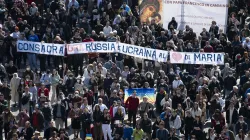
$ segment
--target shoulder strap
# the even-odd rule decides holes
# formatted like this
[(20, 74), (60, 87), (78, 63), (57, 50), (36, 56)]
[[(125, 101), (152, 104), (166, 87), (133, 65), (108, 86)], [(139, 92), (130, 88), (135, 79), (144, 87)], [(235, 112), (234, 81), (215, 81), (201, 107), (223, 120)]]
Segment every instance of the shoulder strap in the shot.
[(148, 104), (147, 102), (145, 108), (144, 112), (147, 111)]

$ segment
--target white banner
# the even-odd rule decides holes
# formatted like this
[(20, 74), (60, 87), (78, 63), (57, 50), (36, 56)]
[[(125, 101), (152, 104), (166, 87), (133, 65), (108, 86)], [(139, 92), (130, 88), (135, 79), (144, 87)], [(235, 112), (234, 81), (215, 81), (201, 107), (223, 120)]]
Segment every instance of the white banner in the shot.
[(213, 65), (224, 65), (224, 53), (210, 53), (188, 52), (177, 52), (171, 51), (170, 54), (170, 62), (174, 64), (196, 64)]
[(37, 42), (23, 41), (19, 41), (21, 40), (17, 41), (17, 52), (24, 52), (40, 54), (51, 55), (60, 56), (64, 56), (65, 54), (65, 44), (59, 44), (45, 43)]
[(68, 44), (67, 47), (67, 54), (78, 54), (95, 52), (100, 53), (107, 53), (116, 52), (117, 47), (118, 43), (114, 42), (81, 42), (83, 43), (78, 43)]
[(174, 16), (178, 24), (178, 29), (179, 29), (183, 30), (187, 24), (188, 25), (194, 30), (192, 31), (196, 32), (198, 36), (202, 32), (202, 28), (206, 28), (208, 32), (212, 21), (216, 21), (216, 22), (220, 29), (226, 29), (227, 20), (228, 16), (228, 0), (162, 0), (161, 5), (162, 3), (163, 10), (161, 15), (162, 17), (162, 21), (164, 28), (168, 29), (168, 24), (172, 19)]
[[(166, 62), (168, 58), (169, 52), (167, 51), (149, 48), (137, 46), (129, 44), (122, 43), (116, 42), (82, 42), (84, 43), (67, 44), (67, 54), (72, 55), (76, 54), (91, 53), (120, 53), (134, 57), (138, 57), (138, 58), (151, 60), (161, 62)], [(211, 65), (215, 64), (220, 65), (224, 65), (224, 53), (210, 53), (188, 52), (170, 52), (170, 59), (171, 63), (180, 64), (202, 64)], [(25, 41), (17, 41), (17, 52), (26, 52), (40, 54), (60, 56), (64, 56), (65, 52), (65, 44), (59, 44), (45, 43)]]
[(85, 42), (81, 43), (69, 44), (67, 46), (67, 54), (71, 55), (72, 54), (92, 53), (120, 53), (135, 57), (140, 57), (138, 58), (153, 60), (161, 62), (166, 62), (167, 60), (168, 55), (168, 51), (158, 50), (155, 49), (142, 47), (129, 44), (114, 42)]

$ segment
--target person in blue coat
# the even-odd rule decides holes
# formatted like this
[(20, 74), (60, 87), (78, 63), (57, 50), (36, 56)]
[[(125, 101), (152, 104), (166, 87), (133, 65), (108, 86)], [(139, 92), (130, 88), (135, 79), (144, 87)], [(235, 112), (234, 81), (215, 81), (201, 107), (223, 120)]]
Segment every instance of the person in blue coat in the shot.
[(124, 127), (123, 139), (126, 140), (127, 139), (128, 140), (132, 140), (133, 128), (126, 124)]
[[(27, 53), (27, 55), (29, 63), (30, 66), (33, 71), (37, 69), (37, 67), (36, 54), (34, 53)], [(30, 35), (28, 37), (28, 41), (35, 42), (39, 42), (39, 38), (38, 37), (34, 32), (32, 29), (30, 32)]]

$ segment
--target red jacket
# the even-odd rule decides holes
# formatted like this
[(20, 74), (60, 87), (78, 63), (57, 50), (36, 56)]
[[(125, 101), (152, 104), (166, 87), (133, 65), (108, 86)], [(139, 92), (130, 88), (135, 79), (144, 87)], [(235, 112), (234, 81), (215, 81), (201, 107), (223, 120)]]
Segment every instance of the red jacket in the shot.
[[(222, 113), (218, 120), (218, 122), (219, 122), (221, 127), (223, 128), (225, 125), (225, 119), (223, 115)], [(211, 121), (212, 125), (212, 127), (215, 127), (217, 124), (217, 120), (214, 119), (214, 117)]]
[(113, 115), (113, 106), (110, 106), (110, 110), (109, 111), (111, 118), (115, 117)]
[(129, 97), (128, 98), (125, 103), (125, 107), (129, 109), (127, 110), (136, 111), (137, 111), (139, 104), (139, 100), (136, 96), (135, 98), (131, 96)]
[(209, 52), (214, 52), (213, 47), (209, 45), (210, 46), (205, 46), (204, 48), (204, 52), (211, 53)]
[[(44, 94), (47, 98), (49, 95), (49, 90), (46, 88), (44, 88)], [(41, 91), (42, 92), (41, 88), (39, 88), (38, 93), (38, 97), (42, 96), (41, 95)]]

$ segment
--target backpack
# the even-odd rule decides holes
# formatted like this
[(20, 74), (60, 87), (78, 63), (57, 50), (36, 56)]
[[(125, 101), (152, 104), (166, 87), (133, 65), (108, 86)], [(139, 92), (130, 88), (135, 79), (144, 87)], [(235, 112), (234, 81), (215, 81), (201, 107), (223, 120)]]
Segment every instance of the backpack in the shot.
[(23, 105), (27, 104), (30, 100), (30, 93), (28, 96), (26, 95), (23, 97), (22, 98), (21, 103), (22, 101), (22, 105)]

